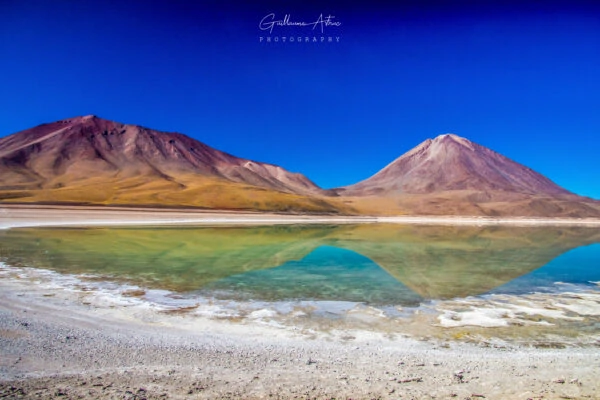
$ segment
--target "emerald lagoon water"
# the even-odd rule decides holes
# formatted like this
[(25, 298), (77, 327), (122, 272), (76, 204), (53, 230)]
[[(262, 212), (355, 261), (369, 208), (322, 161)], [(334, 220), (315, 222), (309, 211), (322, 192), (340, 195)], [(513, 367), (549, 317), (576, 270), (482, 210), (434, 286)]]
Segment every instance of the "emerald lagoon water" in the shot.
[[(322, 225), (247, 227), (64, 228), (25, 228), (0, 231), (0, 279), (27, 279), (42, 285), (80, 288), (131, 297), (171, 310), (183, 309), (206, 315), (208, 304), (217, 316), (261, 316), (272, 319), (281, 316), (302, 315), (305, 320), (312, 315), (347, 316), (350, 311), (376, 310), (386, 318), (401, 318), (409, 310), (428, 310), (436, 316), (437, 325), (449, 327), (469, 325), (470, 312), (474, 312), (479, 326), (505, 326), (519, 320), (532, 321), (535, 313), (514, 309), (515, 304), (534, 303), (541, 309), (556, 309), (563, 312), (565, 321), (583, 317), (592, 333), (600, 333), (600, 297), (596, 297), (600, 280), (600, 230), (588, 228), (470, 227), (365, 224), (361, 225)], [(492, 315), (494, 302), (511, 304), (514, 319), (504, 312), (500, 320)], [(551, 300), (561, 299), (559, 306), (548, 305)], [(557, 315), (548, 316), (553, 324), (561, 317)], [(373, 321), (363, 317), (363, 327)]]

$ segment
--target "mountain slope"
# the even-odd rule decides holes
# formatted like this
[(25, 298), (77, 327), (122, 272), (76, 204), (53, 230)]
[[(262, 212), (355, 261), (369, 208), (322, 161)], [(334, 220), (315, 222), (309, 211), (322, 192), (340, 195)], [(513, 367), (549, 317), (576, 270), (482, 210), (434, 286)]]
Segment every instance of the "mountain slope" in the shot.
[(236, 157), (212, 148), (200, 142), (178, 133), (164, 133), (133, 125), (126, 125), (90, 116), (86, 116), (46, 124), (0, 139), (0, 166), (5, 168), (2, 172), (11, 172), (14, 176), (13, 181), (15, 185), (45, 185), (59, 176), (69, 175), (75, 178), (86, 177), (88, 172), (85, 167), (93, 169), (95, 173), (118, 174), (124, 178), (142, 174), (154, 175), (168, 179), (182, 173), (194, 173), (296, 194), (322, 194), (322, 190), (303, 175), (289, 172), (275, 165), (256, 162)]
[(600, 203), (591, 199), (580, 197), (557, 185), (544, 176), (489, 149), (453, 134), (446, 134), (428, 140), (401, 156), (371, 177), (356, 184), (332, 190), (338, 194), (350, 199), (345, 202), (361, 209), (364, 213), (461, 215), (598, 217), (600, 216)]
[(575, 217), (600, 217), (600, 202), (572, 194), (536, 172), (489, 149), (452, 134), (443, 135), (428, 140), (400, 157), (370, 178), (354, 185), (325, 191), (317, 186), (302, 174), (289, 172), (278, 166), (240, 158), (215, 149), (180, 133), (165, 133), (134, 125), (127, 125), (90, 116), (84, 116), (45, 124), (0, 139), (0, 202), (65, 203), (193, 207), (216, 209), (381, 215), (413, 214), (418, 215), (465, 215)]
[(536, 172), (505, 157), (489, 149), (452, 134), (437, 136), (434, 140), (429, 139), (400, 157), (373, 176), (356, 184), (341, 189), (344, 194), (358, 196), (397, 193), (430, 193), (453, 190), (502, 191), (517, 193), (556, 196), (572, 194)]
[(182, 134), (161, 132), (134, 125), (127, 125), (90, 116), (84, 116), (41, 125), (0, 139), (0, 198), (27, 201), (33, 201), (165, 205), (185, 205), (215, 208), (231, 208), (285, 210), (335, 211), (337, 207), (319, 198), (327, 194), (302, 174), (289, 172), (278, 166), (239, 158), (215, 149)]

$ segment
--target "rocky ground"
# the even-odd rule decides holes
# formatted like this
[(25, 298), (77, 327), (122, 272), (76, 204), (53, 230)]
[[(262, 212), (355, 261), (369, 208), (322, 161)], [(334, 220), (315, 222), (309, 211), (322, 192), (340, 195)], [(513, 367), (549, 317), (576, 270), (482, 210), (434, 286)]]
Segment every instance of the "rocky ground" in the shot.
[(600, 398), (600, 384), (597, 379), (600, 368), (600, 350), (596, 347), (555, 349), (520, 347), (505, 344), (489, 345), (383, 336), (373, 332), (349, 332), (333, 335), (317, 332), (293, 332), (263, 325), (199, 319), (195, 324), (182, 323), (187, 316), (157, 314), (117, 307), (97, 308), (63, 298), (43, 297), (43, 291), (23, 291), (24, 286), (3, 284), (0, 291), (0, 398), (63, 399), (339, 399), (563, 399)]

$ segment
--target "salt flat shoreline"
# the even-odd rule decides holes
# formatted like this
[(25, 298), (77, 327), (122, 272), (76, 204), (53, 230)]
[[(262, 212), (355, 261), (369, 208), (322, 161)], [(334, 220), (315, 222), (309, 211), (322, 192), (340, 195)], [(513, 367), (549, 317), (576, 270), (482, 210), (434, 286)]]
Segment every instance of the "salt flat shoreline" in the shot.
[[(147, 305), (135, 306), (94, 300), (93, 291), (40, 284), (37, 280), (21, 276), (16, 279), (0, 279), (0, 398), (193, 399), (398, 399), (530, 399), (599, 398), (600, 347), (593, 345), (560, 349), (544, 349), (491, 340), (475, 343), (453, 340), (411, 337), (406, 334), (341, 328), (326, 330), (270, 324), (263, 319), (234, 321), (164, 312)], [(231, 225), (387, 223), (488, 225), (492, 224), (600, 226), (599, 220), (496, 219), (473, 217), (342, 217), (185, 210), (131, 209), (102, 207), (21, 206), (0, 206), (0, 228), (47, 226)]]
[(478, 345), (466, 343), (416, 340), (402, 336), (392, 337), (367, 331), (319, 332), (284, 330), (273, 326), (254, 323), (240, 323), (159, 313), (133, 307), (116, 307), (87, 304), (61, 292), (50, 296), (48, 289), (25, 282), (0, 280), (0, 396), (11, 398), (74, 398), (220, 399), (297, 398), (336, 399), (457, 398), (461, 399), (596, 398), (600, 390), (597, 373), (600, 367), (600, 349), (596, 347), (557, 349), (544, 349), (497, 344)]
[(82, 206), (28, 205), (18, 205), (2, 204), (0, 208), (0, 229), (24, 227), (105, 226), (164, 225), (265, 225), (288, 224), (346, 224), (379, 223), (438, 225), (468, 225), (472, 226), (501, 225), (526, 226), (581, 226), (600, 227), (600, 219), (517, 217), (444, 216), (346, 216), (266, 213), (255, 212), (208, 210), (114, 207)]

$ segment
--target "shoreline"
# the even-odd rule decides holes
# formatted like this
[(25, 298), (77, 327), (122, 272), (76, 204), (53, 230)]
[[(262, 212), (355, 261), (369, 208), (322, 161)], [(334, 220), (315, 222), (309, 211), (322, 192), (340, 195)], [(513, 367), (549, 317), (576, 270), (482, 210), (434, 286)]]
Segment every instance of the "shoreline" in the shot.
[(221, 297), (219, 292), (180, 291), (163, 288), (151, 288), (141, 283), (118, 279), (107, 275), (61, 273), (50, 269), (11, 266), (0, 262), (0, 286), (9, 291), (16, 287), (28, 292), (43, 292), (43, 297), (59, 299), (70, 304), (84, 304), (96, 309), (117, 308), (134, 314), (130, 319), (156, 320), (166, 315), (179, 315), (187, 325), (198, 323), (231, 322), (229, 328), (249, 325), (273, 327), (279, 332), (306, 333), (310, 336), (323, 335), (340, 339), (336, 332), (352, 331), (385, 336), (404, 337), (419, 341), (428, 340), (443, 342), (514, 345), (541, 348), (592, 348), (600, 346), (600, 336), (593, 329), (600, 316), (600, 282), (583, 285), (556, 284), (553, 291), (533, 292), (521, 295), (495, 294), (444, 299), (423, 299), (418, 303), (405, 304), (393, 303), (373, 303), (365, 301), (337, 299), (274, 299)]
[[(511, 302), (507, 295), (478, 303), (475, 298), (444, 301), (415, 311), (410, 318), (396, 320), (383, 316), (379, 308), (358, 306), (323, 324), (310, 322), (311, 311), (327, 313), (314, 305), (285, 307), (287, 314), (265, 306), (243, 310), (227, 309), (214, 298), (202, 301), (161, 290), (164, 302), (136, 297), (151, 290), (123, 285), (105, 289), (106, 278), (60, 274), (64, 282), (53, 280), (50, 270), (25, 271), (27, 267), (8, 268), (0, 264), (0, 397), (15, 398), (237, 399), (388, 399), (407, 398), (418, 399), (595, 398), (600, 391), (597, 373), (600, 368), (600, 336), (592, 335), (586, 340), (561, 341), (559, 330), (537, 343), (505, 338), (495, 333), (518, 326), (528, 331), (545, 324), (538, 316), (582, 325), (585, 314), (597, 319), (600, 294), (570, 293), (526, 297), (523, 303)], [(551, 219), (492, 219), (480, 217), (338, 217), (213, 211), (44, 206), (0, 206), (0, 229), (43, 226), (62, 227), (157, 225), (215, 226), (293, 224), (386, 223), (405, 224), (550, 226), (563, 225), (600, 226), (600, 221)], [(489, 325), (472, 328), (473, 317)]]
[(390, 398), (480, 398), (493, 399), (516, 398), (593, 398), (600, 388), (596, 375), (600, 364), (600, 349), (596, 347), (556, 349), (543, 349), (508, 344), (501, 342), (481, 344), (434, 340), (419, 340), (401, 335), (386, 335), (369, 331), (343, 330), (332, 333), (287, 330), (268, 324), (235, 322), (160, 313), (144, 308), (113, 305), (94, 305), (63, 295), (50, 296), (49, 289), (26, 282), (0, 282), (0, 395), (28, 398), (135, 398), (159, 399), (210, 398), (350, 398), (355, 399)]
[(523, 226), (579, 226), (600, 227), (600, 219), (551, 218), (531, 217), (505, 217), (501, 218), (473, 216), (347, 216), (267, 213), (240, 211), (147, 208), (84, 206), (29, 205), (16, 205), (0, 204), (0, 229), (27, 227), (43, 227), (130, 226), (143, 225), (147, 226), (160, 225), (265, 225), (288, 224), (349, 224), (382, 223), (426, 225), (457, 225), (480, 226), (500, 225)]

